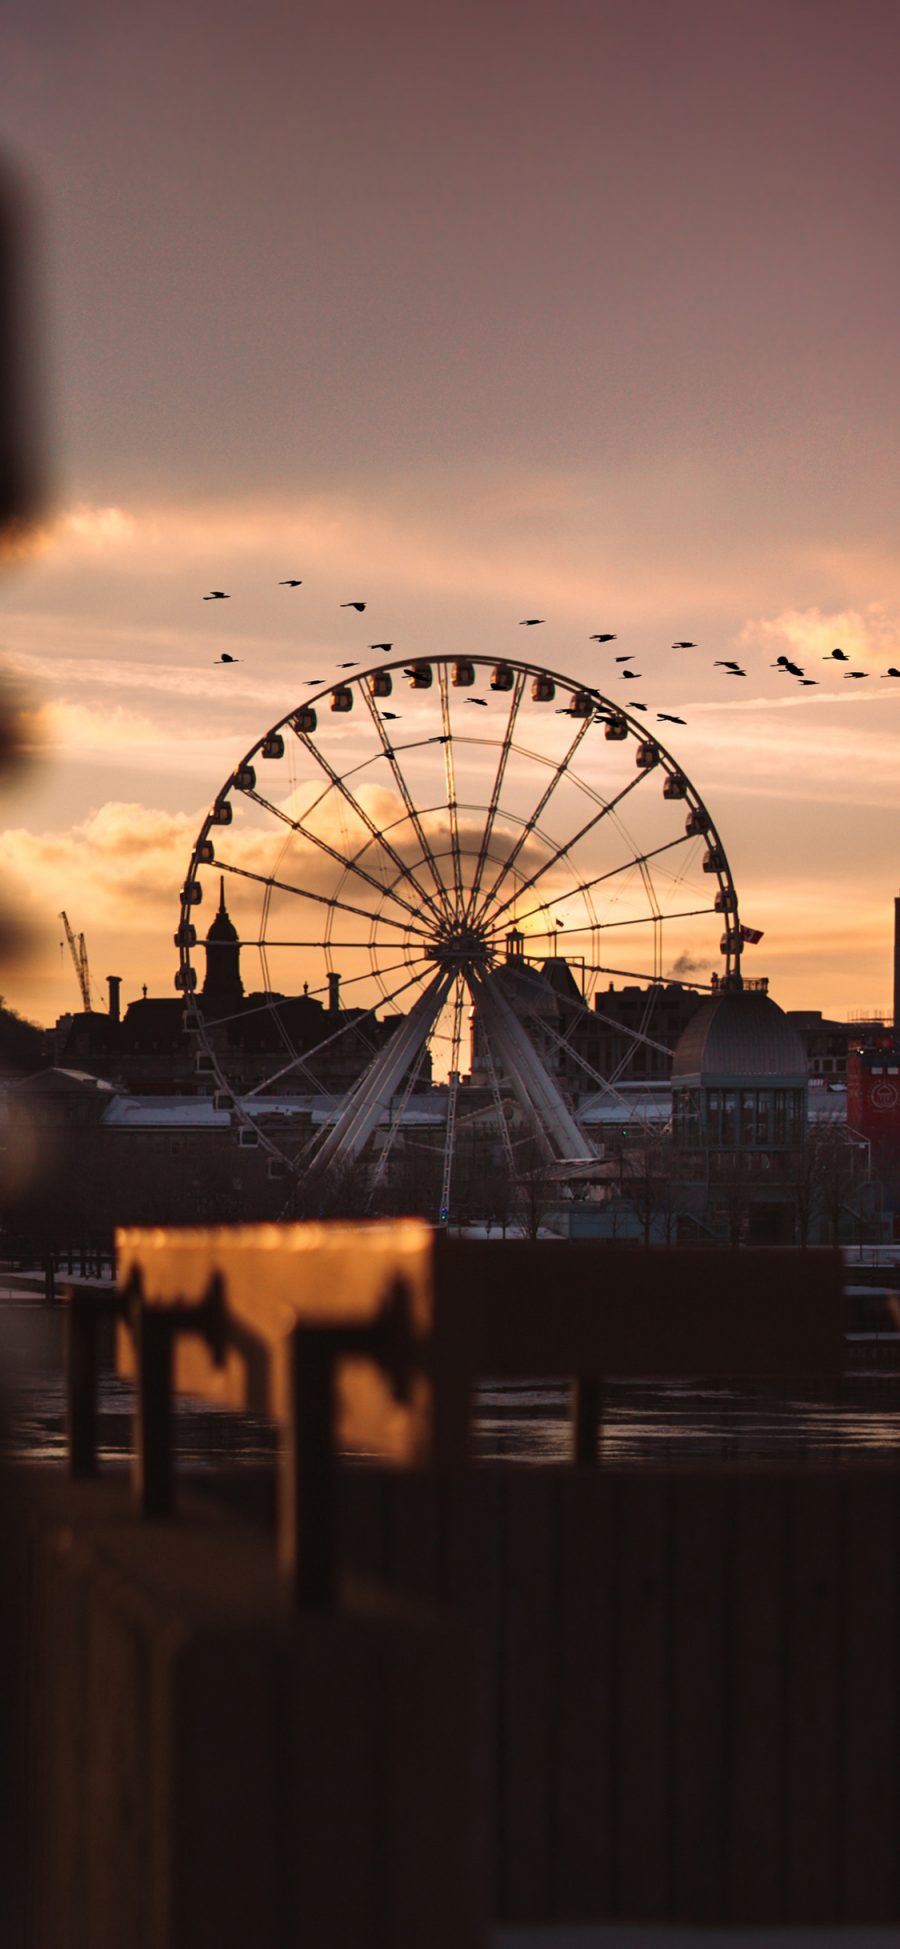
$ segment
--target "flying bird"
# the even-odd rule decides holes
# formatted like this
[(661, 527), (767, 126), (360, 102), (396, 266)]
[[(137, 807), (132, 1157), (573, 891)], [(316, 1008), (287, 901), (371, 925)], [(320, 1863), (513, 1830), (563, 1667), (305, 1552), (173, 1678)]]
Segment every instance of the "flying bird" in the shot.
[(779, 656), (772, 667), (781, 669), (786, 673), (802, 678), (804, 674), (802, 668), (798, 666), (785, 656)]
[(363, 612), (366, 607), (365, 601), (352, 601), (343, 603), (339, 606), (347, 608), (352, 608), (358, 612)]
[(643, 673), (638, 673), (627, 670), (622, 670), (619, 677), (623, 680), (641, 680)]
[(634, 660), (634, 653), (630, 653), (626, 655), (618, 655), (613, 659), (617, 663), (623, 663)]
[(672, 643), (672, 647), (680, 649), (685, 648), (698, 647), (695, 642), (687, 640), (680, 640)]
[(833, 660), (846, 661), (850, 660), (845, 652), (840, 648), (836, 648), (821, 660)]
[(282, 580), (279, 584), (279, 586), (286, 586), (291, 588), (295, 588), (302, 585), (302, 579), (291, 578), (291, 579)]
[(894, 667), (889, 667), (883, 675), (888, 678), (900, 678), (900, 670)]
[(475, 704), (484, 707), (487, 705), (487, 700), (479, 697), (470, 697), (465, 700), (470, 704)]
[(635, 701), (632, 702), (630, 708), (633, 710), (638, 710), (644, 712), (648, 711), (648, 706), (644, 703)]
[(861, 679), (867, 677), (868, 673), (857, 671), (852, 672), (844, 672), (844, 680), (848, 680)]
[(231, 599), (231, 596), (222, 591), (215, 590), (201, 598), (204, 600), (212, 600)]
[(808, 679), (804, 677), (800, 679), (801, 686), (806, 687), (811, 686), (818, 687), (818, 680)]
[(338, 663), (336, 667), (343, 668), (358, 667), (357, 660), (350, 660)]
[(373, 643), (368, 646), (370, 650), (385, 652), (390, 651), (393, 647), (393, 643), (387, 642)]
[(737, 661), (733, 660), (716, 660), (713, 667), (720, 667), (730, 671), (737, 672), (741, 670), (741, 667)]
[(224, 651), (218, 658), (214, 662), (229, 665), (241, 661), (241, 659), (238, 659)]
[(746, 671), (740, 668), (735, 667), (727, 670), (726, 674), (732, 677), (742, 678), (746, 678)]
[(527, 619), (522, 619), (520, 626), (536, 626), (544, 622), (546, 619), (538, 618), (529, 618)]
[(686, 721), (675, 715), (664, 713), (656, 713), (658, 721), (668, 722), (679, 725), (684, 725)]
[(601, 633), (590, 636), (589, 640), (599, 643), (604, 643), (617, 640), (617, 635), (614, 633)]
[(384, 719), (393, 720), (397, 719), (400, 714), (390, 711), (384, 711), (380, 714)]

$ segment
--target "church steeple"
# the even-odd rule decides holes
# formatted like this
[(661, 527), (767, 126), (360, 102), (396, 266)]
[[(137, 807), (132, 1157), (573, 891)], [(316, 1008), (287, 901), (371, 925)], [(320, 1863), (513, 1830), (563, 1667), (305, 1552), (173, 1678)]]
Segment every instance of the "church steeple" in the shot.
[(226, 1012), (239, 1006), (244, 993), (240, 970), (240, 950), (238, 934), (228, 914), (225, 902), (224, 875), (220, 879), (220, 905), (206, 936), (206, 974), (201, 993), (203, 998), (217, 1009)]

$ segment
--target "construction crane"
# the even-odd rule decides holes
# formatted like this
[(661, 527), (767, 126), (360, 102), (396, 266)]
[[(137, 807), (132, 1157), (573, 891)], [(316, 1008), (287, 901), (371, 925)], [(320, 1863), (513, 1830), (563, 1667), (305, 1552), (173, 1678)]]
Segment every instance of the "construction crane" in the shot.
[(66, 913), (63, 911), (58, 915), (64, 926), (65, 933), (75, 970), (81, 993), (83, 1007), (86, 1012), (90, 1012), (92, 1007), (88, 959), (84, 933), (79, 934), (76, 940)]

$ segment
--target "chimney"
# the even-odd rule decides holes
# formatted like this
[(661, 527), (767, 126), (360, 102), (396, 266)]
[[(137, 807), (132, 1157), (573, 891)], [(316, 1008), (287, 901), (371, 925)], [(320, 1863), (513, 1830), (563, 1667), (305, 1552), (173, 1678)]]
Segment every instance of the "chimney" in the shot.
[(328, 989), (329, 993), (328, 1004), (328, 1012), (340, 1012), (340, 998), (339, 994), (341, 975), (331, 970), (328, 975)]
[(120, 1001), (121, 977), (114, 975), (107, 977), (109, 992), (109, 1015), (111, 1022), (117, 1025), (120, 1021)]

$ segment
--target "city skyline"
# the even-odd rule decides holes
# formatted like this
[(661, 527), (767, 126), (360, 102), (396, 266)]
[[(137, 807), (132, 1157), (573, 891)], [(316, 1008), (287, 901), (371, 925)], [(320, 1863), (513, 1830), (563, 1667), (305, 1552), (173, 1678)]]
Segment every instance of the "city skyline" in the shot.
[[(28, 187), (34, 222), (55, 494), (42, 530), (1, 584), (0, 648), (33, 702), (46, 752), (4, 807), (3, 866), (33, 926), (31, 959), (6, 979), (8, 1002), (44, 1022), (77, 1000), (71, 966), (58, 955), (60, 907), (86, 935), (95, 981), (120, 972), (125, 995), (172, 992), (178, 893), (204, 810), (249, 744), (304, 696), (306, 683), (385, 637), (403, 654), (521, 653), (521, 617), (547, 617), (528, 645), (534, 659), (619, 696), (613, 650), (634, 654), (648, 704), (687, 719), (668, 739), (722, 831), (747, 921), (766, 935), (744, 970), (767, 975), (779, 1003), (837, 1014), (889, 1005), (898, 797), (896, 754), (900, 605), (896, 536), (895, 226), (900, 139), (891, 97), (900, 25), (890, 5), (631, 6), (541, 8), (461, 10), (450, 24), (394, 2), (376, 21), (355, 5), (310, 22), (273, 3), (253, 31), (237, 5), (179, 15), (170, 7), (118, 21), (91, 4), (72, 22), (49, 0), (8, 23), (8, 144)], [(772, 666), (780, 653), (821, 679), (815, 698)], [(857, 684), (821, 661), (838, 644), (869, 678)], [(738, 684), (713, 666), (728, 657), (748, 671)], [(203, 606), (215, 586), (232, 600)]]

